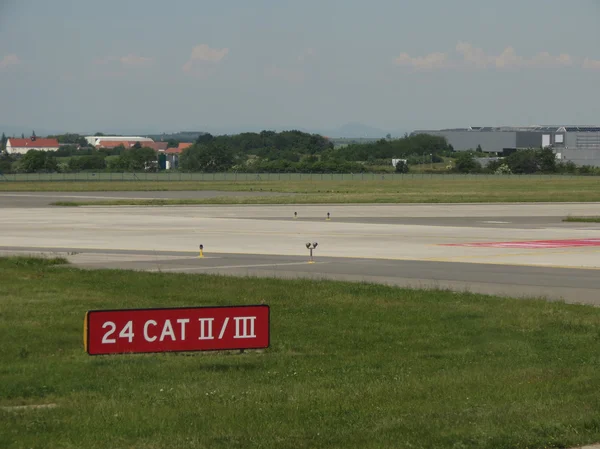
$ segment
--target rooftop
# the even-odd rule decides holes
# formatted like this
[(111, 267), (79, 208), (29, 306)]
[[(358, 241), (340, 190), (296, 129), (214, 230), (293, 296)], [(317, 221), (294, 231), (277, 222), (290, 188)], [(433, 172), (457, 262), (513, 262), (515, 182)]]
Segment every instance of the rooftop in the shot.
[(14, 148), (52, 148), (54, 147), (59, 148), (59, 143), (57, 139), (39, 138), (31, 138), (27, 139), (19, 138), (8, 138), (7, 144)]
[[(476, 126), (471, 126), (463, 128), (450, 128), (435, 130), (439, 132), (456, 132), (460, 131), (485, 132), (514, 132), (518, 131), (531, 132), (600, 132), (600, 126), (590, 125), (536, 125), (532, 126), (498, 126), (494, 127)], [(419, 130), (415, 132), (428, 132)], [(430, 132), (434, 130), (429, 130)]]

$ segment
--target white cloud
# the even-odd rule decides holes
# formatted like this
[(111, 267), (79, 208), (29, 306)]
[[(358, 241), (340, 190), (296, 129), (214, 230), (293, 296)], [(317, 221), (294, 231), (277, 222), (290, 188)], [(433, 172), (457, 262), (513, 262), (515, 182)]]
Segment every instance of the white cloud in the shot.
[(530, 58), (519, 55), (513, 47), (508, 46), (498, 55), (486, 53), (483, 49), (478, 48), (467, 42), (459, 42), (455, 48), (456, 53), (461, 57), (457, 60), (453, 60), (445, 53), (438, 52), (418, 57), (412, 57), (406, 53), (402, 53), (395, 61), (396, 65), (418, 69), (438, 69), (468, 67), (478, 69), (494, 68), (499, 69), (530, 68), (555, 68), (572, 66), (575, 62), (573, 57), (567, 54), (553, 55), (547, 52), (541, 52)]
[(394, 60), (395, 64), (399, 66), (408, 67), (420, 70), (439, 69), (444, 68), (448, 66), (448, 56), (444, 53), (437, 52), (421, 57), (411, 57), (408, 53), (403, 53)]
[(586, 59), (583, 62), (583, 68), (588, 69), (596, 70), (600, 70), (600, 60), (596, 60), (588, 58), (584, 58)]
[(18, 65), (22, 62), (21, 61), (16, 54), (11, 54), (4, 56), (0, 61), (0, 70), (3, 70), (8, 68), (12, 66)]
[(293, 83), (302, 83), (305, 79), (305, 75), (303, 71), (299, 70), (282, 68), (275, 65), (272, 65), (265, 68), (264, 73), (267, 78), (273, 78), (282, 79), (288, 82)]
[(465, 63), (474, 65), (479, 68), (484, 68), (488, 66), (491, 61), (489, 56), (481, 49), (473, 47), (470, 43), (459, 42), (456, 47), (456, 51), (462, 55)]
[(198, 63), (219, 63), (229, 52), (229, 48), (217, 49), (213, 49), (205, 44), (201, 44), (193, 48), (189, 59), (182, 68), (183, 72), (189, 73), (193, 72), (194, 66)]
[(456, 51), (462, 55), (464, 64), (482, 68), (494, 67), (499, 69), (518, 68), (543, 68), (564, 67), (573, 65), (573, 57), (567, 54), (562, 54), (554, 56), (547, 52), (541, 52), (529, 59), (519, 55), (513, 47), (506, 47), (500, 55), (487, 54), (483, 49), (477, 48), (468, 43), (463, 42), (459, 42), (456, 47)]
[(543, 52), (536, 55), (531, 61), (531, 65), (538, 67), (557, 67), (570, 66), (574, 65), (574, 59), (571, 55), (567, 54), (561, 54), (557, 56), (553, 56), (547, 52)]

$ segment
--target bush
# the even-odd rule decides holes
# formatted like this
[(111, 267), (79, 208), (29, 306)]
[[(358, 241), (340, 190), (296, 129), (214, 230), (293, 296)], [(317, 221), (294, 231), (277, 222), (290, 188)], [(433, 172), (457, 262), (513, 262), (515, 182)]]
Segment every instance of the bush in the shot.
[(106, 167), (106, 162), (105, 157), (99, 154), (95, 154), (97, 155), (72, 157), (69, 162), (68, 166), (69, 170), (73, 171), (94, 170), (104, 170)]
[(554, 153), (550, 148), (536, 150), (532, 149), (517, 151), (511, 154), (506, 158), (506, 162), (513, 173), (518, 174), (552, 173), (556, 173), (558, 170), (556, 158)]
[(480, 163), (475, 159), (474, 155), (470, 152), (462, 152), (456, 157), (454, 171), (461, 173), (476, 173), (481, 172), (482, 168)]
[(507, 164), (501, 164), (494, 172), (494, 174), (499, 175), (508, 175), (512, 174), (512, 172)]
[(404, 174), (409, 172), (409, 168), (407, 163), (401, 160), (402, 161), (398, 161), (395, 168), (395, 172)]
[(4, 152), (0, 152), (0, 174), (9, 173), (13, 172), (12, 171), (12, 166), (14, 161), (14, 157)]
[(108, 162), (108, 166), (110, 170), (127, 171), (134, 172), (138, 171), (155, 170), (157, 169), (157, 156), (155, 150), (146, 147), (144, 148), (134, 148), (125, 151), (117, 158)]
[(44, 151), (34, 150), (29, 150), (18, 162), (18, 171), (24, 173), (47, 172), (56, 172), (58, 169), (57, 159), (50, 153)]

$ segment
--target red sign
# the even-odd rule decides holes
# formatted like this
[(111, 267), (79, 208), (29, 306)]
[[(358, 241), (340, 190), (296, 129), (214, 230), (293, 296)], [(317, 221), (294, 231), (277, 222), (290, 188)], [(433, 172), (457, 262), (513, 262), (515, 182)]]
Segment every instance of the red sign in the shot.
[(89, 355), (140, 353), (257, 349), (269, 347), (270, 337), (270, 310), (268, 305), (221, 307), (205, 307), (158, 309), (105, 310), (89, 311), (86, 315), (84, 329), (84, 344)]
[(441, 246), (483, 247), (504, 248), (538, 249), (551, 248), (589, 247), (593, 247), (600, 246), (600, 239), (596, 238), (590, 238), (588, 239), (554, 240), (521, 241), (507, 242), (481, 242), (457, 244), (446, 244)]

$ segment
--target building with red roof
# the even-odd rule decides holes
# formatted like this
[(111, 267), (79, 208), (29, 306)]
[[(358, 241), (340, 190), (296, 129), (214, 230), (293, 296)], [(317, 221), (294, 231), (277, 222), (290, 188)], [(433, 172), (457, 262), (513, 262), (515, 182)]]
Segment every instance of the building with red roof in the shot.
[(96, 149), (113, 149), (122, 146), (126, 149), (130, 149), (139, 143), (143, 148), (150, 148), (158, 152), (161, 151), (166, 151), (168, 144), (167, 142), (139, 141), (117, 140), (110, 140), (106, 141), (102, 140), (99, 140), (96, 145)]
[(141, 143), (142, 147), (148, 147), (153, 149), (158, 152), (162, 152), (166, 151), (168, 147), (168, 143), (166, 142), (144, 142), (146, 143)]
[(127, 149), (133, 147), (134, 144), (135, 146), (136, 141), (119, 140), (105, 141), (99, 140), (96, 145), (97, 150), (98, 149), (113, 149), (122, 146)]
[(171, 169), (178, 168), (179, 164), (179, 158), (185, 149), (190, 148), (193, 144), (191, 143), (179, 143), (178, 147), (174, 148), (168, 148), (163, 152), (167, 157), (166, 164), (167, 162), (167, 169)]
[(10, 154), (26, 154), (29, 150), (48, 151), (55, 151), (59, 149), (59, 143), (57, 139), (39, 138), (33, 135), (30, 139), (18, 138), (8, 138), (6, 145), (6, 151)]

